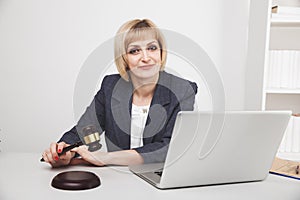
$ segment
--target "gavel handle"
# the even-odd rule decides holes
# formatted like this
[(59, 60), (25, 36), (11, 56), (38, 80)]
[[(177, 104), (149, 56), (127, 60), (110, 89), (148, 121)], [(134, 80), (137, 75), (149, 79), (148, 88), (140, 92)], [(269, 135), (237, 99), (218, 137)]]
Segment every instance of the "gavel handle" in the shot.
[[(61, 153), (58, 153), (58, 156), (60, 156), (65, 153), (76, 147), (78, 147), (82, 145), (83, 145), (82, 141), (78, 141), (80, 142), (77, 142), (71, 145), (64, 148), (63, 149)], [(46, 161), (42, 158), (39, 160), (42, 162)]]

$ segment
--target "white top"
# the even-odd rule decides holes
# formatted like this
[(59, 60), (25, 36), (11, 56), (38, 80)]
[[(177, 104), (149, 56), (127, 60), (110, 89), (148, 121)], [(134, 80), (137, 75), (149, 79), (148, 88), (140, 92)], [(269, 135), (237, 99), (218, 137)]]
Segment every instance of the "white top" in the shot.
[(130, 148), (135, 148), (143, 146), (143, 133), (147, 119), (150, 105), (146, 106), (137, 106), (133, 104), (132, 105), (132, 109), (131, 128), (131, 141)]

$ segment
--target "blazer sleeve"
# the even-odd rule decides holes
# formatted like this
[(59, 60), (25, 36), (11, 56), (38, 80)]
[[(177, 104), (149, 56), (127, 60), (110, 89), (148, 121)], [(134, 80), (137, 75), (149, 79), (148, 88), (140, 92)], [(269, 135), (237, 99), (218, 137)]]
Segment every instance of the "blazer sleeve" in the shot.
[(175, 123), (176, 118), (179, 111), (190, 111), (194, 110), (195, 96), (197, 92), (197, 87), (196, 83), (194, 83), (190, 82), (190, 86), (187, 87), (183, 96), (176, 104), (172, 109), (171, 114), (167, 122), (166, 122), (164, 131), (163, 136), (160, 140), (161, 141), (156, 141), (152, 143), (147, 144), (141, 147), (135, 148), (133, 149), (136, 150), (143, 157), (144, 161), (144, 163), (152, 163), (163, 162), (165, 161), (170, 141)]
[(68, 144), (71, 144), (79, 141), (83, 141), (79, 133), (81, 132), (83, 128), (89, 125), (91, 125), (95, 126), (97, 131), (101, 134), (102, 134), (105, 129), (105, 92), (106, 83), (105, 79), (107, 79), (107, 77), (106, 76), (103, 80), (102, 84), (100, 89), (94, 97), (90, 105), (88, 106), (76, 125), (70, 130), (63, 134), (63, 135), (59, 140), (58, 142), (64, 141)]

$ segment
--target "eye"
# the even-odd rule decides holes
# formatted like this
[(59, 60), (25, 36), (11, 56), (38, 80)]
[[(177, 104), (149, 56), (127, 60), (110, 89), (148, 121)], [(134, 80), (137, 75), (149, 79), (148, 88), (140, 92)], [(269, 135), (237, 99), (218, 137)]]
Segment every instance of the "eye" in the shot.
[(155, 45), (152, 45), (148, 47), (147, 50), (152, 51), (154, 51), (158, 49), (159, 48)]
[(132, 49), (130, 49), (128, 53), (131, 54), (135, 55), (139, 53), (141, 50), (142, 49), (134, 48)]

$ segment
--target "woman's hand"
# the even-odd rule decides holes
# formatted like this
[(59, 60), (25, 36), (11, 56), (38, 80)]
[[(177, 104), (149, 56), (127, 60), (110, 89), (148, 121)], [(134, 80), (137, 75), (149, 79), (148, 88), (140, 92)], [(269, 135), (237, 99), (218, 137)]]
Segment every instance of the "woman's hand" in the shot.
[(62, 155), (58, 156), (58, 153), (61, 153), (64, 147), (70, 146), (64, 142), (59, 142), (61, 143), (51, 143), (50, 148), (45, 150), (43, 154), (43, 159), (53, 167), (59, 167), (64, 166), (69, 164), (71, 160), (75, 155), (75, 153), (70, 151), (69, 151)]
[(93, 152), (88, 151), (88, 147), (83, 145), (81, 146), (73, 149), (70, 151), (78, 153), (82, 158), (83, 159), (89, 163), (98, 166), (103, 166), (107, 164), (106, 162), (108, 158), (108, 153), (106, 152), (97, 151)]
[(92, 152), (88, 151), (88, 150), (87, 146), (81, 146), (71, 150), (81, 155), (82, 159), (89, 163), (97, 166), (112, 165), (126, 165), (141, 164), (144, 162), (142, 157), (137, 151), (133, 150), (124, 150), (112, 152), (104, 152), (98, 151)]

